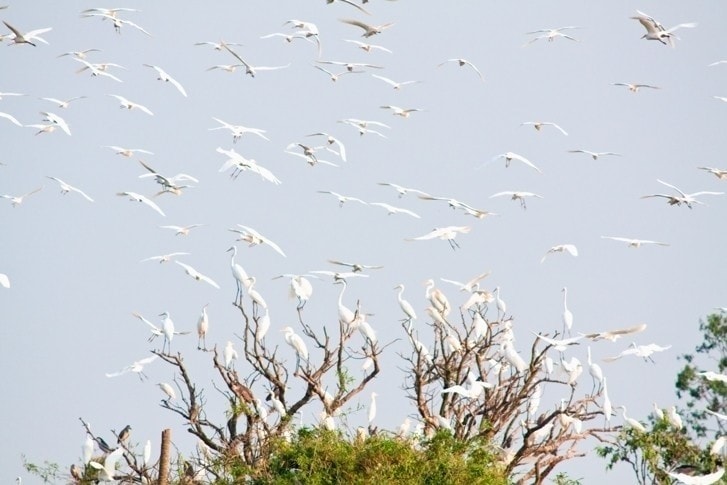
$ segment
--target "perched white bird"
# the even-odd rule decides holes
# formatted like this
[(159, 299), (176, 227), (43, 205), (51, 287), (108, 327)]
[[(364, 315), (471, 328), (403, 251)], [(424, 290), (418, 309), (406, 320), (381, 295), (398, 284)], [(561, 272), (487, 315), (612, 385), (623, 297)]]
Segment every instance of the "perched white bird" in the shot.
[(237, 351), (233, 347), (233, 341), (227, 341), (223, 354), (224, 359), (225, 363), (225, 367), (229, 369), (232, 365), (232, 361), (237, 359), (238, 355)]
[(566, 252), (575, 257), (578, 256), (578, 251), (575, 245), (571, 244), (560, 244), (562, 245), (557, 245), (550, 248), (542, 258), (540, 262), (543, 263), (549, 254), (552, 254), (558, 252)]
[(165, 382), (161, 382), (157, 384), (157, 385), (168, 398), (168, 400), (175, 400), (176, 398), (176, 393), (173, 387), (169, 384)]
[(583, 153), (591, 156), (593, 160), (597, 160), (600, 156), (621, 156), (621, 154), (613, 152), (597, 152), (581, 149), (577, 149), (575, 150), (569, 150), (568, 153)]
[(626, 414), (627, 410), (625, 405), (619, 406), (622, 410), (622, 414), (624, 422), (634, 429), (640, 432), (644, 433), (647, 431), (645, 426), (638, 421), (632, 418), (629, 418)]
[(121, 446), (105, 456), (103, 465), (95, 461), (90, 461), (89, 465), (99, 471), (98, 475), (98, 479), (102, 481), (111, 482), (115, 481), (116, 465), (126, 451), (124, 447)]
[(562, 315), (563, 329), (563, 334), (567, 330), (569, 334), (570, 334), (573, 323), (573, 313), (569, 309), (567, 305), (567, 294), (568, 292), (567, 287), (563, 287), (561, 291), (563, 292), (563, 307), (564, 307)]
[(116, 377), (125, 374), (129, 372), (137, 373), (140, 379), (142, 380), (147, 377), (143, 371), (145, 366), (157, 359), (157, 355), (152, 355), (152, 356), (144, 358), (134, 362), (117, 372), (104, 374), (109, 378)]
[(550, 122), (530, 121), (521, 123), (521, 126), (526, 125), (532, 125), (538, 132), (545, 126), (552, 126), (559, 130), (563, 135), (568, 136), (568, 133), (556, 123)]
[(42, 186), (30, 192), (17, 196), (5, 194), (0, 196), (0, 198), (10, 199), (13, 207), (15, 207), (22, 204), (25, 198), (38, 192), (44, 188)]
[(665, 416), (669, 423), (679, 431), (683, 426), (683, 422), (681, 417), (676, 410), (676, 406), (672, 405), (667, 410)]
[(252, 228), (241, 224), (236, 225), (242, 229), (237, 229), (231, 228), (230, 231), (240, 234), (238, 241), (244, 241), (248, 243), (250, 247), (262, 244), (266, 244), (278, 253), (284, 257), (287, 257), (280, 247), (274, 242), (260, 234), (259, 232)]
[(447, 240), (453, 250), (454, 249), (458, 248), (459, 244), (454, 240), (458, 233), (469, 233), (471, 230), (471, 226), (449, 226), (441, 228), (436, 228), (429, 233), (421, 236), (404, 239), (407, 241), (426, 240), (438, 238), (442, 240)]
[(88, 465), (92, 457), (95, 446), (95, 443), (92, 437), (88, 433), (84, 442), (82, 446), (82, 458), (84, 465)]
[(264, 309), (267, 309), (267, 305), (261, 294), (257, 290), (253, 289), (257, 279), (253, 276), (248, 278), (248, 280), (246, 283), (246, 287), (249, 295), (253, 303)]
[(59, 183), (61, 189), (61, 193), (65, 195), (70, 192), (75, 192), (79, 194), (89, 201), (94, 203), (94, 200), (81, 190), (68, 184), (60, 179), (51, 176), (47, 176), (47, 178), (54, 180)]
[(401, 309), (407, 317), (405, 320), (410, 322), (417, 319), (416, 313), (412, 305), (407, 301), (403, 299), (402, 295), (405, 288), (403, 284), (400, 284), (393, 288), (395, 289), (399, 289), (397, 296), (398, 301)]
[(289, 326), (285, 326), (281, 331), (286, 335), (284, 337), (287, 344), (291, 346), (294, 349), (299, 360), (301, 359), (307, 361), (309, 356), (307, 348), (305, 343), (299, 335), (295, 334), (293, 329)]
[(237, 285), (237, 291), (235, 301), (240, 302), (241, 304), (243, 288), (247, 289), (247, 285), (249, 284), (249, 277), (243, 267), (235, 262), (235, 258), (237, 254), (237, 248), (233, 244), (227, 251), (232, 251), (230, 263), (231, 271)]
[(721, 382), (727, 384), (727, 375), (721, 373), (717, 373), (712, 371), (701, 371), (703, 372), (698, 372), (698, 376), (699, 375), (710, 381), (716, 381)]
[(474, 70), (482, 81), (484, 81), (484, 77), (479, 69), (471, 62), (466, 59), (460, 58), (453, 58), (445, 61), (437, 65), (438, 68), (449, 62), (453, 62), (457, 63), (461, 67), (468, 66)]
[(109, 94), (107, 95), (116, 98), (120, 103), (120, 108), (130, 110), (134, 109), (138, 109), (151, 116), (154, 114), (146, 107), (140, 104), (132, 102), (122, 96), (113, 94)]
[(286, 277), (290, 279), (289, 296), (291, 299), (296, 298), (298, 299), (298, 308), (302, 308), (311, 297), (313, 290), (312, 284), (310, 282), (305, 276), (312, 276), (310, 275), (287, 274), (283, 274), (272, 278), (275, 279)]
[(596, 363), (592, 361), (590, 345), (587, 348), (587, 360), (589, 368), (589, 373), (593, 380), (593, 387), (591, 392), (592, 394), (598, 390), (602, 389), (603, 377), (603, 372), (601, 367)]
[(255, 331), (255, 339), (260, 343), (268, 332), (271, 324), (268, 308), (265, 308), (265, 313), (257, 319), (257, 325)]
[(377, 412), (376, 402), (375, 398), (379, 395), (375, 392), (371, 392), (371, 398), (368, 413), (368, 421), (370, 427), (376, 416)]
[(542, 174), (542, 171), (526, 158), (516, 153), (511, 152), (507, 152), (496, 156), (494, 159), (504, 158), (506, 162), (506, 167), (509, 167), (511, 160), (517, 160), (534, 169), (538, 172)]
[(611, 401), (609, 395), (608, 396), (607, 378), (605, 375), (602, 382), (603, 386), (603, 398), (602, 411), (604, 415), (605, 421), (605, 425), (607, 429), (610, 427), (610, 421), (612, 414), (613, 409)]
[(625, 238), (621, 237), (605, 236), (601, 236), (601, 238), (613, 240), (627, 243), (627, 247), (638, 248), (644, 245), (649, 245), (649, 244), (665, 246), (669, 246), (669, 244), (667, 243), (649, 240), (635, 239)]
[(209, 328), (209, 317), (206, 310), (208, 305), (209, 304), (205, 304), (202, 309), (197, 321), (198, 347), (196, 348), (206, 350), (206, 336), (208, 332)]
[(156, 70), (158, 74), (158, 79), (164, 82), (168, 82), (174, 86), (184, 97), (187, 97), (187, 93), (181, 84), (173, 78), (161, 68), (157, 66), (148, 64), (144, 64), (144, 66), (152, 68)]
[(609, 357), (602, 359), (606, 362), (611, 362), (619, 359), (625, 356), (632, 355), (644, 358), (644, 360), (649, 360), (654, 362), (651, 356), (653, 353), (660, 352), (670, 349), (672, 345), (664, 346), (660, 346), (656, 344), (641, 345), (637, 345), (633, 342), (630, 347), (613, 357)]
[[(148, 340), (150, 342), (157, 337), (160, 336), (166, 337), (164, 329), (158, 327), (145, 318), (137, 312), (133, 312), (132, 315), (137, 318), (150, 327), (151, 335)], [(173, 323), (172, 325), (172, 335), (185, 335), (191, 333), (188, 331), (177, 331), (173, 329)], [(166, 314), (162, 314), (161, 316)]]
[(173, 261), (183, 268), (187, 274), (196, 280), (205, 282), (218, 289), (220, 288), (218, 284), (213, 280), (209, 277), (202, 274), (198, 271), (192, 267), (188, 265), (177, 260)]
[(161, 215), (165, 217), (165, 213), (161, 210), (157, 204), (146, 197), (140, 194), (134, 192), (126, 191), (117, 193), (118, 196), (129, 196), (130, 200), (142, 203), (146, 205), (154, 210)]
[(692, 204), (707, 205), (696, 199), (697, 196), (704, 195), (724, 195), (724, 192), (705, 191), (701, 191), (688, 194), (684, 192), (675, 186), (657, 179), (658, 182), (677, 191), (680, 195), (657, 194), (645, 195), (640, 198), (646, 198), (657, 197), (666, 198), (669, 205), (679, 205), (683, 204), (692, 210)]
[(516, 351), (513, 346), (512, 342), (508, 340), (500, 343), (500, 351), (511, 366), (516, 369), (517, 372), (520, 373), (524, 371), (528, 368), (528, 364), (524, 360)]
[(148, 464), (151, 457), (151, 441), (149, 440), (148, 439), (144, 446), (143, 451), (142, 459), (142, 463), (145, 467)]
[(675, 46), (673, 38), (678, 38), (672, 33), (681, 28), (692, 28), (697, 26), (697, 24), (693, 22), (679, 24), (668, 29), (665, 29), (664, 26), (653, 18), (646, 14), (637, 10), (637, 15), (631, 18), (639, 21), (646, 30), (648, 32), (640, 38), (650, 40), (656, 40), (665, 45)]

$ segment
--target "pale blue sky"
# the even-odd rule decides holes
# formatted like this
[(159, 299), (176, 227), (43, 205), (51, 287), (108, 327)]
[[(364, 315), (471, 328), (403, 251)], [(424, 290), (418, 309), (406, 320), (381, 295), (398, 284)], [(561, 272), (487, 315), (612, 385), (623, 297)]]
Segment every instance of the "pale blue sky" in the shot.
[[(270, 305), (273, 328), (269, 337), (284, 342), (278, 328), (296, 324), (295, 306), (278, 274), (332, 268), (327, 258), (385, 266), (350, 283), (345, 300), (351, 308), (360, 298), (381, 341), (401, 340), (385, 352), (383, 372), (359, 400), (367, 405), (370, 390), (379, 392), (379, 426), (394, 429), (412, 409), (403, 395), (397, 352), (406, 352), (394, 285), (405, 283), (405, 296), (420, 313), (419, 333), (426, 336), (424, 282), (427, 278), (464, 280), (490, 269), (484, 288), (501, 287), (522, 353), (530, 347), (531, 332), (560, 330), (563, 285), (568, 287), (575, 331), (589, 332), (647, 323), (649, 328), (633, 341), (674, 346), (650, 364), (632, 358), (604, 365), (612, 401), (628, 406), (630, 416), (645, 420), (654, 399), (665, 407), (676, 402), (672, 387), (681, 355), (699, 343), (698, 319), (725, 304), (726, 196), (704, 196), (707, 206), (669, 207), (663, 199), (640, 199), (642, 195), (669, 192), (656, 178), (690, 191), (725, 191), (727, 184), (696, 166), (724, 167), (726, 105), (712, 96), (727, 96), (727, 66), (707, 66), (727, 57), (723, 36), (726, 8), (718, 2), (478, 2), (369, 1), (370, 19), (344, 4), (315, 1), (214, 2), (215, 7), (184, 8), (166, 1), (123, 3), (142, 11), (123, 15), (152, 33), (152, 38), (126, 25), (119, 36), (107, 20), (79, 17), (79, 11), (100, 5), (83, 1), (14, 1), (0, 18), (23, 31), (53, 27), (44, 37), (50, 44), (0, 46), (0, 91), (28, 94), (0, 99), (0, 110), (27, 124), (41, 123), (40, 110), (62, 115), (73, 132), (41, 133), (0, 120), (0, 193), (17, 195), (45, 186), (17, 208), (0, 198), (0, 272), (9, 275), (12, 287), (0, 290), (0, 368), (3, 372), (5, 429), (0, 456), (0, 483), (22, 475), (21, 452), (32, 462), (57, 461), (65, 468), (79, 458), (84, 434), (77, 417), (84, 417), (102, 437), (131, 423), (134, 441), (158, 443), (161, 429), (171, 427), (181, 452), (190, 453), (194, 442), (176, 416), (158, 407), (162, 394), (153, 383), (173, 380), (172, 370), (158, 361), (148, 367), (148, 383), (129, 375), (109, 379), (104, 376), (150, 354), (146, 327), (130, 315), (136, 310), (158, 324), (160, 312), (169, 311), (180, 329), (192, 330), (201, 307), (209, 302), (210, 342), (222, 346), (240, 330), (227, 249), (235, 240), (227, 229), (239, 223), (253, 227), (283, 247), (285, 259), (267, 247), (239, 247), (238, 258)], [(167, 217), (114, 195), (121, 190), (151, 195), (158, 189), (135, 159), (116, 156), (105, 144), (154, 151), (142, 159), (164, 174), (189, 173), (200, 181), (179, 197), (166, 194), (155, 199)], [(289, 32), (288, 18), (314, 22), (321, 31), (322, 59), (373, 63), (386, 68), (331, 80), (315, 68), (316, 48), (308, 43), (259, 38), (273, 32)], [(328, 157), (341, 167), (309, 166), (283, 150), (318, 130), (332, 133), (346, 144), (348, 163)], [(173, 340), (210, 400), (210, 411), (223, 412), (208, 356), (196, 351), (196, 336)], [(668, 26), (695, 20), (697, 28), (679, 30), (676, 49), (640, 39), (644, 27), (630, 18), (638, 7)], [(271, 170), (283, 182), (277, 187), (248, 172), (233, 180), (217, 170), (226, 159), (215, 148), (234, 149)], [(339, 287), (317, 280), (305, 316), (315, 326), (335, 324)], [(500, 214), (478, 221), (441, 203), (397, 196), (383, 181), (413, 187)], [(233, 49), (254, 65), (291, 66), (251, 77), (207, 68), (236, 62), (232, 55), (193, 43), (222, 40), (244, 44)], [(138, 263), (142, 258), (174, 251), (191, 252), (183, 260), (220, 283), (221, 290), (191, 281), (176, 264)], [(360, 29), (337, 21), (342, 17), (395, 25), (369, 40), (393, 51), (364, 53), (342, 39), (362, 40)], [(74, 72), (82, 65), (61, 53), (91, 48), (90, 62), (115, 62), (127, 69), (113, 71), (124, 83)], [(582, 458), (562, 467), (592, 484), (629, 476), (626, 468), (605, 476), (603, 461)], [(380, 208), (348, 203), (342, 208), (320, 189), (408, 208), (423, 217), (389, 216)], [(457, 237), (461, 248), (453, 252), (445, 241), (404, 241), (448, 225), (471, 225), (471, 232)], [(270, 141), (247, 135), (236, 145), (211, 117), (266, 130)], [(540, 40), (526, 47), (529, 30), (577, 25), (568, 33), (580, 41)], [(377, 120), (390, 125), (383, 139), (336, 122), (345, 118)], [(503, 190), (531, 191), (543, 196), (522, 210), (517, 202), (489, 196)], [(601, 235), (659, 240), (671, 246), (630, 249)], [(149, 107), (155, 115), (122, 111), (108, 94), (118, 94)], [(543, 170), (540, 174), (514, 160), (509, 168), (494, 156), (510, 150), (523, 155)], [(186, 88), (186, 99), (143, 64), (158, 64)], [(63, 196), (48, 175), (58, 177), (90, 194), (93, 204), (74, 194)], [(630, 340), (592, 345), (595, 358), (616, 355)], [(539, 263), (549, 246), (575, 243), (579, 257), (557, 254)], [(369, 74), (422, 82), (397, 92)], [(65, 111), (37, 98), (84, 96)], [(207, 224), (184, 238), (157, 226)], [(405, 120), (394, 116), (380, 105), (422, 108)], [(570, 134), (523, 126), (524, 121), (553, 121)], [(473, 70), (442, 61), (463, 56), (483, 71), (484, 83)], [(615, 82), (649, 83), (663, 88), (632, 93)], [(624, 156), (592, 159), (572, 149), (619, 152)], [(467, 297), (439, 281), (453, 302)], [(350, 415), (352, 425), (365, 420), (365, 410)], [(556, 405), (560, 397), (555, 391), (542, 406)], [(571, 352), (585, 362), (585, 344)], [(590, 391), (587, 374), (578, 390)], [(308, 425), (315, 419), (309, 411), (301, 417)]]

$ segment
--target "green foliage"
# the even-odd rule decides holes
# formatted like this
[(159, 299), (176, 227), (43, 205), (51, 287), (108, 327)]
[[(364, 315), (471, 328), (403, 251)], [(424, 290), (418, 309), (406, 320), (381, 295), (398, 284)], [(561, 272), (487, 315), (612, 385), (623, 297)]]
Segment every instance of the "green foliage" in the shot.
[(575, 479), (571, 478), (566, 474), (561, 472), (557, 474), (553, 480), (554, 485), (581, 485), (581, 479)]
[(290, 442), (280, 441), (271, 446), (271, 458), (262, 471), (247, 470), (253, 484), (318, 484), (341, 483), (357, 484), (374, 483), (421, 484), (467, 484), (504, 485), (508, 483), (503, 468), (499, 467), (488, 445), (479, 442), (463, 443), (455, 439), (447, 432), (439, 432), (430, 439), (418, 443), (396, 438), (377, 436), (351, 441), (335, 431), (303, 428)]
[(58, 464), (45, 461), (44, 460), (43, 465), (38, 465), (27, 461), (26, 457), (22, 454), (22, 459), (25, 470), (41, 479), (43, 483), (57, 483), (61, 478), (60, 468)]

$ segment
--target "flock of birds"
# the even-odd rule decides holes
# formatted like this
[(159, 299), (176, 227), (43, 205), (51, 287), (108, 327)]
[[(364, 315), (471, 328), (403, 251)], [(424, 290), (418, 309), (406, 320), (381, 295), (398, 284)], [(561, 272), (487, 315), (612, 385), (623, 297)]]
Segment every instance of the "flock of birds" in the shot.
[[(243, 268), (236, 243), (265, 247), (284, 259), (295, 245), (291, 237), (282, 246), (251, 226), (237, 223), (227, 229), (232, 237), (227, 281), (213, 278), (183, 260), (190, 252), (178, 251), (143, 258), (141, 262), (174, 263), (185, 276), (216, 290), (228, 291), (235, 284), (235, 301), (240, 304), (248, 298), (261, 315), (256, 338), (263, 339), (271, 328), (269, 306), (256, 286), (257, 280)], [(558, 338), (534, 331), (535, 337), (552, 346), (559, 356), (549, 361), (549, 375), (557, 364), (573, 387), (586, 366), (593, 382), (592, 394), (599, 395), (607, 427), (616, 409), (622, 409), (623, 425), (645, 432), (642, 422), (627, 416), (626, 405), (612, 406), (604, 372), (587, 347), (587, 363), (566, 354), (583, 340), (613, 342), (625, 336), (644, 332), (646, 324), (574, 336), (574, 317), (568, 306), (568, 288), (562, 287), (562, 329)], [(297, 141), (281, 143), (281, 156), (300, 159), (317, 171), (320, 165), (340, 168), (358, 155), (344, 136), (388, 140), (395, 129), (383, 121), (354, 118), (330, 119), (330, 125), (353, 132), (340, 136), (313, 129)], [(411, 79), (402, 81), (383, 76), (385, 62), (349, 62), (323, 58), (325, 31), (310, 21), (280, 19), (286, 31), (262, 35), (260, 39), (281, 38), (285, 44), (304, 43), (312, 46), (312, 68), (325, 74), (332, 83), (341, 83), (352, 74), (369, 76), (398, 93), (424, 81)], [(143, 192), (119, 189), (115, 194), (140, 204), (160, 217), (168, 217), (163, 206), (175, 203), (201, 184), (200, 178), (186, 173), (164, 174), (147, 161), (154, 153), (144, 148), (103, 145), (122, 159), (138, 159), (141, 182), (149, 181)], [(130, 70), (115, 62), (95, 62), (101, 49), (94, 48), (53, 54), (77, 62), (77, 74), (88, 73), (95, 83), (104, 83), (105, 97), (81, 95), (69, 98), (37, 97), (63, 111), (72, 112), (77, 102), (105, 104), (112, 97), (124, 112), (137, 111), (153, 118), (160, 113), (117, 93), (129, 83), (123, 73)], [(432, 278), (425, 283), (426, 316), (434, 323), (446, 322), (446, 314), (453, 308), (476, 313), (492, 305), (501, 322), (511, 322), (499, 285), (491, 291), (485, 289), (486, 271), (465, 282), (440, 278), (467, 296), (454, 305)], [(331, 269), (263, 276), (289, 280), (289, 292), (301, 310), (313, 296), (313, 280), (328, 278), (341, 286), (338, 296), (338, 319), (352, 323), (358, 314), (343, 303), (348, 281), (368, 277), (383, 266), (330, 258)], [(257, 78), (263, 73), (287, 69), (292, 65), (254, 65), (243, 44), (221, 40), (193, 42), (195, 46), (211, 48), (223, 63), (200, 67), (202, 71), (219, 71)], [(150, 341), (162, 337), (161, 352), (177, 352), (173, 337), (197, 333), (199, 350), (209, 350), (206, 339), (211, 326), (207, 303), (196, 318), (196, 329), (179, 330), (168, 309), (159, 314), (159, 325), (135, 311), (133, 316), (148, 327)], [(384, 39), (398, 27), (394, 23), (374, 24), (344, 17), (341, 21), (363, 40), (341, 39), (368, 57), (394, 55)], [(131, 8), (91, 8), (80, 11), (81, 22), (97, 21), (111, 26), (114, 36), (144, 35), (154, 42), (154, 35), (131, 19), (141, 11)], [(0, 40), (17, 49), (51, 49), (53, 28), (22, 30), (30, 19), (11, 19), (11, 9), (0, 8), (8, 32), (0, 35)], [(42, 110), (40, 123), (18, 121), (21, 116), (0, 110), (0, 117), (10, 122), (0, 124), (3, 136), (16, 136), (16, 128), (32, 128), (38, 137), (73, 135), (73, 124), (57, 113)], [(275, 187), (283, 183), (269, 168), (231, 148), (216, 147), (216, 152), (225, 158), (218, 171), (233, 179), (257, 177)], [(452, 198), (386, 181), (378, 184), (394, 190), (399, 202), (412, 199), (447, 204), (450, 208), (478, 221), (498, 214)], [(99, 470), (101, 479), (111, 481), (123, 450), (87, 437), (83, 447), (83, 461)], [(328, 189), (313, 192), (334, 199), (343, 211), (353, 204), (383, 209), (387, 215), (422, 220), (426, 217), (410, 208), (387, 202), (374, 202)], [(268, 144), (280, 141), (275, 131), (235, 124), (210, 114), (208, 118), (217, 124), (207, 130), (226, 132), (236, 146), (254, 137)], [(669, 28), (639, 10), (633, 18), (647, 31), (642, 37), (674, 48), (678, 30), (696, 27), (696, 23), (681, 23)], [(671, 206), (707, 205), (698, 197), (725, 195), (722, 191), (704, 190), (688, 193), (666, 181), (656, 180), (671, 192), (647, 194), (641, 198), (662, 198)], [(461, 249), (457, 239), (475, 230), (473, 225), (449, 225), (402, 238), (409, 242), (443, 240), (454, 250)], [(461, 67), (459, 83), (485, 83), (485, 75), (472, 61), (454, 56), (433, 65), (434, 69)], [(606, 363), (634, 356), (653, 363), (654, 355), (669, 349), (671, 345), (633, 344), (601, 360)], [(180, 103), (195, 96), (181, 81), (156, 64), (139, 63), (170, 89)], [(295, 354), (297, 363), (315, 358), (293, 326), (275, 323), (284, 342)], [(478, 399), (491, 385), (471, 373), (465, 383), (440, 390), (443, 394), (456, 393), (468, 399)], [(552, 42), (562, 39), (580, 42), (572, 33), (578, 26), (532, 30), (524, 48), (539, 41)], [(28, 198), (44, 190), (43, 184), (27, 192), (6, 179), (9, 193), (0, 196), (20, 211)], [(410, 333), (422, 317), (404, 296), (405, 284), (398, 283), (396, 298)], [(110, 379), (133, 373), (146, 380), (145, 369), (158, 359), (153, 354), (104, 375)], [(534, 161), (509, 150), (485, 162), (503, 161), (507, 169), (514, 163), (540, 174), (544, 171)], [(403, 120), (429, 115), (424, 108), (375, 103), (375, 107)], [(506, 190), (493, 193), (489, 198), (509, 197), (524, 209), (545, 197), (534, 192)], [(526, 364), (511, 340), (501, 345), (501, 358), (517, 372), (522, 372)], [(88, 203), (98, 203), (98, 198), (54, 175), (45, 175), (59, 186), (61, 194), (76, 194)], [(620, 236), (601, 236), (635, 249), (645, 246), (670, 246), (667, 242)], [(579, 257), (577, 245), (566, 242), (544, 249), (540, 264), (557, 254)], [(162, 225), (158, 226), (182, 239), (205, 229), (206, 224)], [(524, 121), (520, 125), (566, 137), (570, 134), (554, 121)], [(671, 475), (684, 483), (715, 483), (725, 471), (692, 477), (672, 470)], [(654, 403), (655, 412), (677, 428), (683, 426), (675, 406), (670, 406), (665, 413)], [(567, 152), (596, 159), (623, 156), (617, 152), (573, 149)], [(223, 352), (226, 367), (234, 366), (238, 356), (233, 340), (226, 341)], [(174, 386), (167, 382), (156, 383), (167, 401), (178, 399)], [(660, 89), (654, 85), (635, 83), (612, 83), (635, 93), (642, 88)], [(727, 169), (699, 166), (722, 181), (727, 179)], [(376, 419), (376, 392), (370, 398), (367, 417), (370, 424)], [(371, 15), (367, 8), (350, 0), (337, 0), (364, 15)], [(26, 98), (25, 93), (0, 91), (0, 108), (5, 98)], [(373, 342), (377, 332), (364, 320), (360, 329)], [(117, 436), (118, 443), (128, 443), (132, 426), (126, 426)], [(11, 289), (11, 276), (0, 272), (0, 286)], [(91, 459), (97, 447), (106, 455), (102, 464)], [(727, 376), (704, 372), (704, 378), (727, 381)], [(148, 440), (144, 448), (144, 464), (150, 461), (151, 444)], [(447, 342), (453, 352), (463, 344), (450, 336)], [(81, 471), (74, 464), (70, 474), (77, 479)], [(382, 45), (370, 43), (372, 38), (382, 39)], [(333, 426), (328, 416), (322, 424)], [(32, 69), (29, 64), (14, 69)], [(271, 411), (280, 410), (273, 401)], [(425, 344), (417, 342), (419, 352)]]

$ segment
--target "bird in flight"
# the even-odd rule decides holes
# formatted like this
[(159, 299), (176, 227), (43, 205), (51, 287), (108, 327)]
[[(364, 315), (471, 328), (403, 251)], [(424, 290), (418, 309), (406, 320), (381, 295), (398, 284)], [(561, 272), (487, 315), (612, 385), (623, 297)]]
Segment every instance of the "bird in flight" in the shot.
[(386, 29), (394, 25), (393, 23), (388, 23), (376, 26), (364, 23), (364, 22), (353, 19), (340, 19), (340, 21), (360, 28), (364, 30), (362, 36), (367, 38), (381, 33)]
[(542, 130), (543, 126), (552, 126), (559, 130), (563, 135), (568, 136), (568, 133), (561, 127), (557, 124), (553, 122), (529, 121), (521, 123), (521, 126), (526, 125), (530, 125), (534, 127), (538, 131)]
[(640, 88), (661, 89), (660, 87), (652, 85), (647, 84), (631, 83), (613, 83), (613, 85), (618, 86), (622, 86), (627, 87), (630, 91), (634, 93), (638, 92)]
[(457, 63), (461, 67), (468, 66), (474, 70), (482, 81), (484, 81), (484, 77), (479, 69), (471, 62), (466, 59), (460, 58), (453, 58), (445, 61), (437, 65), (438, 68), (449, 62), (453, 62)]
[(58, 178), (50, 176), (47, 176), (47, 178), (54, 180), (59, 183), (61, 189), (61, 193), (65, 195), (70, 192), (75, 192), (79, 194), (89, 201), (94, 203), (94, 200), (81, 190), (69, 184)]
[(571, 244), (562, 244), (551, 247), (542, 258), (540, 262), (543, 263), (549, 254), (553, 254), (559, 252), (566, 252), (575, 257), (579, 256), (578, 255), (578, 251), (575, 245)]
[(156, 70), (158, 74), (158, 78), (157, 79), (165, 82), (169, 82), (171, 84), (185, 97), (187, 97), (187, 94), (185, 90), (179, 82), (173, 78), (161, 68), (157, 66), (148, 64), (143, 64), (144, 66), (152, 68)]
[(536, 170), (537, 172), (542, 173), (542, 171), (531, 162), (523, 156), (513, 152), (507, 152), (496, 156), (494, 159), (504, 158), (506, 162), (506, 167), (509, 167), (511, 160), (517, 160)]
[(384, 266), (376, 265), (369, 265), (358, 263), (353, 263), (329, 259), (328, 262), (332, 264), (350, 267), (354, 273), (360, 273), (367, 269), (382, 269)]
[(583, 153), (591, 156), (593, 160), (597, 160), (600, 156), (621, 156), (621, 154), (613, 152), (595, 152), (587, 150), (579, 149), (574, 150), (569, 150), (568, 153)]
[(657, 194), (653, 194), (642, 196), (641, 199), (646, 198), (657, 197), (666, 198), (669, 205), (679, 205), (683, 204), (692, 209), (692, 204), (707, 205), (696, 199), (697, 196), (704, 195), (724, 195), (724, 192), (705, 191), (701, 191), (689, 194), (684, 192), (675, 186), (657, 179), (658, 182), (677, 191), (680, 195)]
[(601, 238), (613, 240), (627, 243), (627, 247), (638, 248), (644, 245), (649, 245), (649, 244), (665, 246), (669, 246), (669, 244), (667, 243), (649, 240), (633, 239), (621, 237), (605, 236), (601, 236)]
[(22, 32), (5, 21), (2, 22), (13, 32), (8, 37), (11, 41), (11, 45), (28, 44), (37, 47), (33, 40), (48, 44), (47, 41), (40, 37), (40, 35), (49, 31), (53, 28), (46, 28), (33, 30), (23, 34)]
[(451, 248), (454, 249), (461, 247), (455, 240), (458, 233), (469, 233), (471, 229), (471, 226), (448, 226), (441, 228), (437, 228), (426, 234), (421, 236), (410, 238), (406, 238), (407, 241), (426, 240), (438, 238), (442, 240), (447, 240)]
[(727, 170), (709, 167), (698, 167), (698, 169), (707, 171), (711, 173), (721, 180), (727, 180)]
[(285, 253), (282, 250), (276, 243), (264, 236), (254, 229), (248, 226), (237, 224), (240, 229), (231, 228), (230, 231), (240, 234), (238, 241), (244, 241), (248, 243), (250, 247), (262, 244), (266, 244), (278, 253), (284, 257), (286, 257)]
[(639, 21), (646, 30), (648, 32), (640, 38), (650, 40), (656, 40), (665, 45), (670, 45), (671, 47), (675, 47), (674, 39), (678, 38), (672, 33), (681, 28), (693, 28), (697, 26), (697, 24), (693, 22), (679, 24), (669, 29), (667, 29), (659, 22), (652, 17), (642, 12), (637, 10), (637, 15), (630, 18)]
[(15, 207), (22, 204), (25, 198), (38, 192), (44, 188), (42, 186), (32, 191), (19, 196), (9, 195), (8, 194), (0, 195), (0, 198), (10, 199), (13, 207)]
[(148, 206), (163, 216), (166, 214), (160, 209), (158, 205), (146, 197), (140, 194), (133, 192), (127, 191), (125, 192), (120, 192), (116, 194), (119, 196), (127, 196), (133, 201), (140, 202)]

